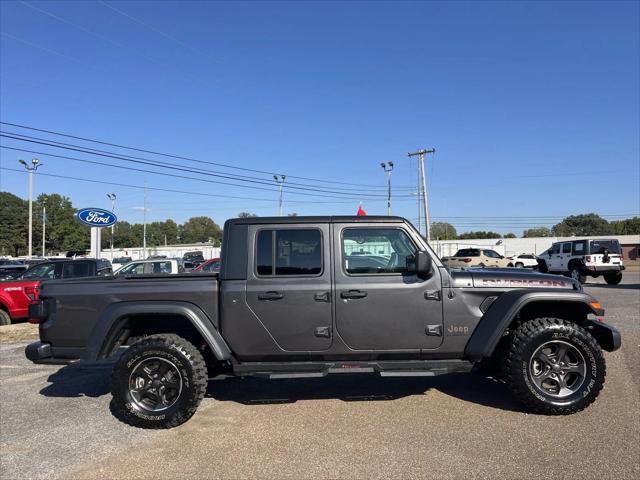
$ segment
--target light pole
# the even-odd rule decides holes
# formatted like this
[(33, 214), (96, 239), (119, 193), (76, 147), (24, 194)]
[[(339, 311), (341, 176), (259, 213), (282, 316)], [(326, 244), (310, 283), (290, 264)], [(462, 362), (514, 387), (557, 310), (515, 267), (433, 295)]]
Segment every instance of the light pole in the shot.
[(43, 222), (42, 229), (42, 256), (44, 259), (45, 255), (45, 248), (46, 228), (46, 204), (43, 204), (42, 219), (42, 224)]
[(393, 170), (394, 164), (390, 161), (386, 163), (382, 162), (380, 165), (387, 174), (388, 186), (387, 211), (387, 215), (390, 216), (391, 214), (391, 173)]
[[(116, 194), (114, 193), (109, 193), (105, 195), (111, 200), (111, 212), (114, 213), (115, 209)], [(111, 240), (110, 244), (111, 248), (111, 259), (113, 262), (113, 258), (114, 252), (113, 253), (114, 246), (114, 225), (112, 225), (111, 228)]]
[(283, 175), (273, 175), (273, 177), (275, 181), (278, 185), (279, 197), (279, 216), (282, 216), (283, 193), (283, 184), (287, 176)]
[(40, 164), (38, 159), (34, 158), (31, 162), (31, 167), (24, 160), (20, 159), (19, 163), (23, 165), (28, 172), (28, 187), (29, 203), (28, 238), (28, 258), (31, 258), (32, 254), (32, 219), (33, 215), (32, 206), (33, 182), (33, 172), (37, 170), (38, 167), (44, 164)]

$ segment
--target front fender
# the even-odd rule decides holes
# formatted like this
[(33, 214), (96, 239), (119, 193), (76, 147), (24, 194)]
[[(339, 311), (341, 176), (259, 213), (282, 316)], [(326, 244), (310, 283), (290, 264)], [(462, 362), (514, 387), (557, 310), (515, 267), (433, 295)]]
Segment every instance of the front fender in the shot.
[(204, 312), (194, 304), (173, 301), (169, 302), (156, 301), (140, 302), (122, 302), (109, 305), (100, 315), (88, 339), (85, 359), (94, 360), (105, 357), (107, 353), (107, 347), (113, 342), (114, 338), (130, 316), (143, 314), (148, 315), (177, 315), (188, 319), (201, 335), (218, 360), (226, 360), (230, 358), (231, 352), (225, 341)]
[(491, 356), (504, 333), (523, 307), (534, 302), (557, 302), (563, 305), (572, 304), (584, 314), (592, 313), (598, 316), (604, 315), (604, 310), (591, 305), (596, 299), (583, 292), (564, 290), (539, 290), (533, 291), (520, 289), (509, 291), (501, 295), (491, 306), (478, 323), (465, 348), (465, 356), (474, 361)]

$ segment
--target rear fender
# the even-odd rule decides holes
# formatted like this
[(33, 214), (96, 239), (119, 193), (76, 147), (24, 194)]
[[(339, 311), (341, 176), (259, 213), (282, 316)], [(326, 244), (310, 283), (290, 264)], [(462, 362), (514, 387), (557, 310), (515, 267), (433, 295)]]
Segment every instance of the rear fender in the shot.
[(572, 291), (545, 290), (529, 291), (521, 289), (508, 291), (500, 296), (491, 306), (481, 319), (478, 324), (465, 348), (465, 356), (474, 361), (491, 356), (503, 335), (509, 326), (523, 308), (536, 302), (557, 303), (559, 309), (565, 309), (569, 306), (585, 318), (590, 313), (599, 316), (604, 315), (604, 310), (594, 308), (591, 303), (596, 302), (594, 298), (584, 292)]
[(114, 341), (129, 317), (136, 315), (173, 315), (185, 318), (195, 327), (218, 360), (226, 360), (230, 358), (231, 354), (230, 350), (223, 338), (203, 311), (195, 305), (185, 302), (123, 302), (112, 304), (102, 312), (89, 337), (87, 344), (87, 359), (94, 360), (107, 357), (109, 347)]

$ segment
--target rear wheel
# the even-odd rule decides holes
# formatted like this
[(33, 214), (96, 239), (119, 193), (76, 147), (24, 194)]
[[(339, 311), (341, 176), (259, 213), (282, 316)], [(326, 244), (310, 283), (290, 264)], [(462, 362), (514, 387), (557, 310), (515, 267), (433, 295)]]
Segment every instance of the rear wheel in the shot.
[(4, 325), (8, 325), (12, 324), (10, 315), (5, 311), (1, 309), (0, 310), (0, 326)]
[(580, 268), (580, 264), (574, 263), (570, 265), (569, 270), (569, 274), (571, 278), (583, 284), (586, 282), (586, 275), (583, 275)]
[(612, 273), (604, 274), (604, 278), (607, 284), (616, 285), (620, 283), (622, 279), (622, 273), (620, 272), (616, 272)]
[(562, 319), (552, 318), (538, 318), (524, 323), (515, 331), (507, 353), (505, 365), (505, 379), (509, 387), (519, 401), (529, 410), (535, 413), (558, 415), (575, 413), (585, 408), (595, 400), (603, 387), (606, 373), (606, 368), (602, 351), (596, 341), (588, 332), (578, 325)]
[(120, 358), (114, 368), (112, 380), (112, 411), (117, 418), (131, 425), (144, 428), (172, 428), (185, 422), (194, 414), (206, 391), (207, 383), (207, 368), (201, 353), (188, 341), (176, 334), (159, 334), (146, 337), (132, 345)]

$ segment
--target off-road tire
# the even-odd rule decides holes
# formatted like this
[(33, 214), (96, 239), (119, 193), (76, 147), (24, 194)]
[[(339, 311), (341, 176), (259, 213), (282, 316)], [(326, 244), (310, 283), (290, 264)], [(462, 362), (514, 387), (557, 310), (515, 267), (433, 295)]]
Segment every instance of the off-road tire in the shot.
[[(603, 387), (606, 374), (606, 367), (602, 351), (596, 340), (581, 326), (563, 319), (553, 318), (537, 318), (521, 324), (514, 332), (505, 360), (505, 381), (514, 395), (529, 412), (553, 415), (567, 415), (583, 410), (595, 400)], [(584, 379), (573, 393), (563, 398), (544, 393), (534, 384), (532, 368), (532, 357), (546, 342), (557, 342), (568, 344), (581, 354), (585, 365)]]
[(574, 262), (574, 263), (570, 264), (569, 267), (569, 275), (572, 279), (577, 280), (582, 284), (586, 283), (587, 276), (581, 273), (580, 264)]
[(614, 285), (616, 285), (620, 283), (622, 279), (622, 273), (620, 272), (615, 272), (613, 273), (609, 273), (604, 275), (604, 278), (607, 284)]
[(11, 325), (11, 318), (9, 314), (5, 311), (1, 309), (0, 310), (0, 326), (9, 325)]
[[(112, 374), (112, 393), (111, 412), (120, 420), (132, 426), (151, 429), (173, 428), (187, 421), (195, 412), (205, 394), (207, 386), (207, 367), (201, 354), (192, 343), (175, 334), (158, 334), (145, 337), (130, 346), (117, 361)], [(144, 409), (135, 399), (130, 387), (132, 372), (145, 361), (151, 362), (155, 359), (174, 365), (179, 373), (180, 391), (172, 404), (165, 410), (157, 412)]]

